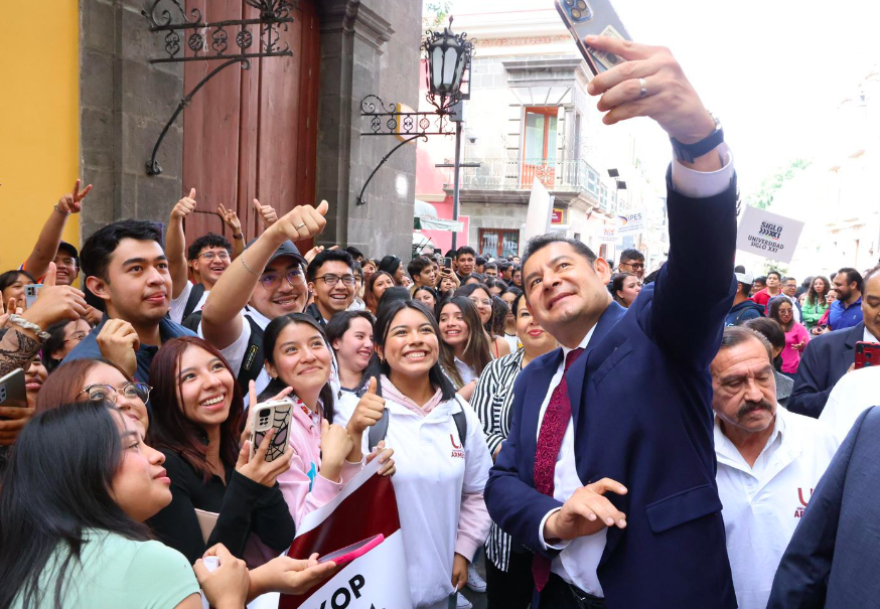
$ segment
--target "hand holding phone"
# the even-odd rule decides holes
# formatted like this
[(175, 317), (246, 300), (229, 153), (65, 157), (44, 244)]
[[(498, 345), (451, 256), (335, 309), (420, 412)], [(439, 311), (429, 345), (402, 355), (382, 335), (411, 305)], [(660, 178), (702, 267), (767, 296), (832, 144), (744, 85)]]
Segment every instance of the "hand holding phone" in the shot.
[(283, 456), (288, 450), (289, 429), (292, 416), (293, 402), (287, 397), (282, 399), (259, 404), (252, 407), (252, 434), (250, 450), (250, 458), (253, 459), (267, 434), (271, 429), (275, 432), (269, 444), (265, 456), (265, 460), (271, 462)]
[(868, 367), (880, 365), (880, 344), (868, 342), (860, 341), (855, 344), (855, 358), (854, 367), (856, 370)]
[(622, 57), (609, 51), (593, 49), (585, 43), (585, 36), (600, 35), (622, 40), (631, 40), (631, 39), (609, 0), (555, 0), (556, 7), (565, 25), (575, 40), (577, 46), (594, 76), (616, 66), (625, 61)]

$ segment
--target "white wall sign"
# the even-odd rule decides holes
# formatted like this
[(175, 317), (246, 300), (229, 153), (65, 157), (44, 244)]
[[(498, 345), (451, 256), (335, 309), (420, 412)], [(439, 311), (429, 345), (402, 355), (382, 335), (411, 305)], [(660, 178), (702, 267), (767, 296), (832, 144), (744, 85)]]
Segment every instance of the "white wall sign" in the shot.
[(642, 213), (640, 212), (617, 217), (620, 221), (620, 225), (617, 231), (618, 235), (633, 234), (642, 232), (644, 228), (644, 218)]
[(759, 208), (748, 206), (744, 211), (737, 232), (737, 249), (779, 262), (790, 263), (792, 259), (800, 236), (804, 226), (803, 222), (775, 214)]

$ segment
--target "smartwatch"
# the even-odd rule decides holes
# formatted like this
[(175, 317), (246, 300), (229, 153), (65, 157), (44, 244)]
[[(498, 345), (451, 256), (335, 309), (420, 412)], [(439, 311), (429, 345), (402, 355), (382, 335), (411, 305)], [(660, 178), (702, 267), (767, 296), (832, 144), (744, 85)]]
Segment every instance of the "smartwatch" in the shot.
[(692, 144), (684, 144), (675, 138), (670, 138), (675, 156), (680, 162), (693, 163), (694, 160), (706, 154), (721, 144), (724, 140), (723, 130), (719, 119), (710, 113), (715, 123), (715, 131), (704, 139)]

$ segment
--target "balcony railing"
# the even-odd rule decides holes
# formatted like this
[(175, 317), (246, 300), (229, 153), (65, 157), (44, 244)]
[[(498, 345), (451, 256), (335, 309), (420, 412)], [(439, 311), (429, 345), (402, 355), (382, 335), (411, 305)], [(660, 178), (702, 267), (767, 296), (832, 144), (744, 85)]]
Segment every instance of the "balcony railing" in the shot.
[[(609, 210), (613, 202), (613, 192), (609, 195), (609, 187), (601, 182), (600, 173), (584, 160), (549, 161), (542, 159), (532, 159), (518, 160), (489, 158), (471, 159), (464, 162), (480, 162), (480, 168), (462, 170), (461, 185), (462, 190), (518, 191), (530, 191), (535, 177), (550, 191), (580, 193), (591, 195), (603, 209)], [(452, 188), (451, 175), (447, 187)]]

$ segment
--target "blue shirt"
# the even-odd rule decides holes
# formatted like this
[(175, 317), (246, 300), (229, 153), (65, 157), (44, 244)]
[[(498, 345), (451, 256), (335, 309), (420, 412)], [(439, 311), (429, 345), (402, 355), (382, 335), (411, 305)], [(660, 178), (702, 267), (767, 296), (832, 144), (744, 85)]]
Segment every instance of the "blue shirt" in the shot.
[[(64, 358), (63, 363), (78, 359), (97, 358), (103, 357), (95, 339), (109, 318), (106, 313), (101, 323), (96, 327)], [(153, 358), (160, 347), (141, 344), (136, 353), (137, 369), (134, 376), (137, 381), (147, 383), (149, 379), (149, 371)], [(194, 332), (166, 318), (162, 318), (159, 323), (160, 336), (162, 343), (177, 337), (188, 336), (197, 336)]]
[(856, 326), (863, 321), (863, 313), (861, 307), (862, 299), (860, 296), (855, 302), (847, 307), (844, 302), (839, 300), (835, 301), (831, 304), (829, 316), (829, 326), (833, 331)]

